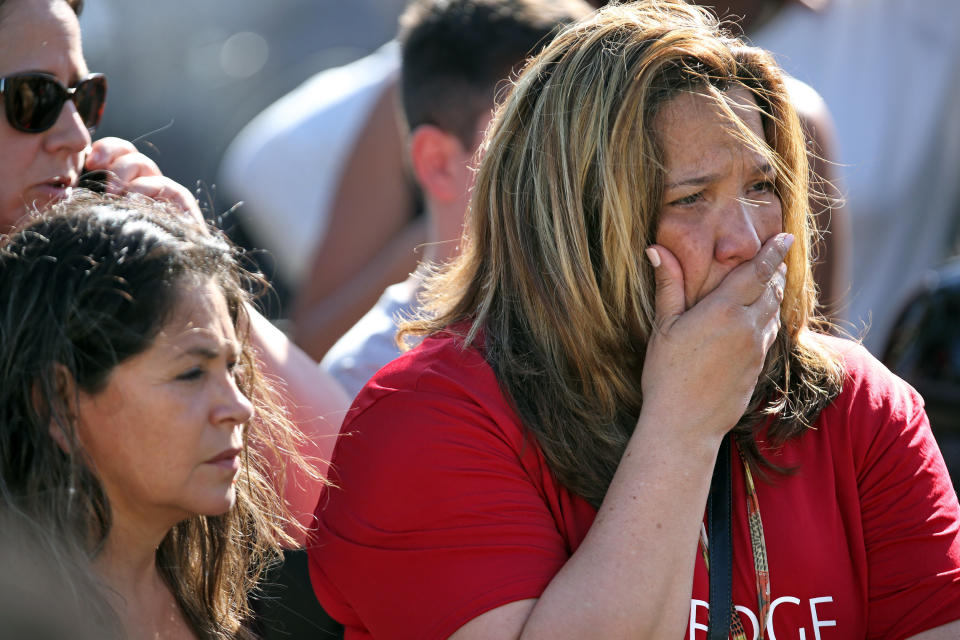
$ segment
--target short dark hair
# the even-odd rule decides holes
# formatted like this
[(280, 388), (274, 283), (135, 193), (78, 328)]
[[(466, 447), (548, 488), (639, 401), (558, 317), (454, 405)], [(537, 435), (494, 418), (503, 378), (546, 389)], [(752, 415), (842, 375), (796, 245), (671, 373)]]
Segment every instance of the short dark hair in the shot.
[(492, 107), (497, 86), (550, 39), (559, 27), (586, 15), (591, 9), (583, 0), (413, 0), (401, 17), (398, 37), (402, 48), (401, 91), (404, 115), (410, 129), (429, 123), (457, 136), (467, 150), (474, 144), (476, 121), (483, 112)]

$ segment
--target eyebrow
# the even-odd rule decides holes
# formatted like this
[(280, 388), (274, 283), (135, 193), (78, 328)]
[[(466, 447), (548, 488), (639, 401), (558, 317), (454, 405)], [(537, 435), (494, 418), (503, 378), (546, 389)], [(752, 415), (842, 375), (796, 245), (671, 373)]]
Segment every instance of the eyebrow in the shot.
[(219, 349), (200, 346), (194, 346), (180, 352), (175, 358), (180, 359), (190, 357), (196, 357), (198, 356), (207, 359), (216, 359), (220, 353)]
[[(720, 178), (721, 174), (713, 173), (715, 174), (706, 174), (683, 179), (666, 185), (667, 190), (685, 186), (701, 186), (712, 182)], [(768, 177), (775, 175), (775, 171), (771, 164), (767, 162), (763, 162), (756, 167), (756, 172)]]
[[(180, 359), (188, 357), (199, 357), (210, 360), (217, 359), (220, 355), (222, 351), (218, 348), (212, 348), (198, 345), (189, 348), (179, 353), (175, 359)], [(232, 347), (227, 349), (229, 355), (233, 357), (239, 357), (240, 351), (239, 347)]]

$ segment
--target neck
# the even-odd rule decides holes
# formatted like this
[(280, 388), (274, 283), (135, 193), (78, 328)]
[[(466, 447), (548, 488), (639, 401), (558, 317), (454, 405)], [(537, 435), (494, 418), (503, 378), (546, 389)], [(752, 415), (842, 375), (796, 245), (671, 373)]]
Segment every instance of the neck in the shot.
[(94, 561), (95, 569), (109, 588), (108, 598), (123, 624), (129, 638), (147, 637), (154, 638), (177, 637), (169, 635), (171, 629), (178, 630), (182, 637), (184, 626), (183, 615), (172, 592), (159, 573), (156, 562), (156, 551), (170, 528), (146, 523), (128, 518), (115, 509), (113, 524), (103, 548)]
[(464, 217), (464, 212), (457, 204), (449, 205), (443, 205), (427, 201), (426, 212), (428, 222), (427, 241), (423, 253), (422, 261), (436, 264), (447, 262), (456, 256), (459, 252), (459, 245), (462, 232)]
[(155, 559), (157, 549), (170, 527), (150, 526), (132, 521), (114, 510), (114, 517), (110, 532), (102, 550), (94, 561), (98, 569), (111, 584), (115, 579), (127, 586), (132, 586), (157, 575)]

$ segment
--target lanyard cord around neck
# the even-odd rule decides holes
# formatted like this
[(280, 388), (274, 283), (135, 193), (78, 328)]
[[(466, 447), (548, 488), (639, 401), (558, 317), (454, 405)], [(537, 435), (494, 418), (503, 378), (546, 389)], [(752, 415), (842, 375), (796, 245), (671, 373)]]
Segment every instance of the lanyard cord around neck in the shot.
[[(746, 487), (748, 520), (755, 573), (759, 615), (758, 622), (759, 628), (758, 639), (763, 640), (765, 627), (769, 613), (771, 597), (770, 583), (765, 540), (757, 495), (750, 467), (740, 448), (736, 447), (743, 465)], [(731, 603), (730, 632), (733, 640), (746, 640), (746, 634), (734, 605)], [(709, 554), (706, 527), (701, 522), (700, 545), (705, 564), (709, 573)]]

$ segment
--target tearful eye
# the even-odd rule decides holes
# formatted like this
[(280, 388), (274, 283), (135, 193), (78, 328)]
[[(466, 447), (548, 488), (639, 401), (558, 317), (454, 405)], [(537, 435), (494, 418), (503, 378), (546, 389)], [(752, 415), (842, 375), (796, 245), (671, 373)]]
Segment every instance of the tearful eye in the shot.
[(188, 381), (192, 381), (200, 379), (204, 375), (204, 370), (200, 367), (194, 367), (182, 373), (176, 377), (177, 380)]
[(698, 192), (696, 193), (682, 197), (668, 203), (670, 207), (671, 206), (684, 206), (693, 204), (702, 199), (702, 192)]
[(762, 193), (773, 193), (775, 190), (775, 186), (773, 182), (768, 180), (764, 180), (756, 183), (751, 187), (751, 191)]

